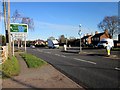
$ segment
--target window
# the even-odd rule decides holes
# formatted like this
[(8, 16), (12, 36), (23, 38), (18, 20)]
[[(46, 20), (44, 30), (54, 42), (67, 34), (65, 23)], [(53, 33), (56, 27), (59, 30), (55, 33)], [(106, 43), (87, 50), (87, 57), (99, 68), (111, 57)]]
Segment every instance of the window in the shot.
[(99, 37), (98, 36), (97, 41), (99, 41)]

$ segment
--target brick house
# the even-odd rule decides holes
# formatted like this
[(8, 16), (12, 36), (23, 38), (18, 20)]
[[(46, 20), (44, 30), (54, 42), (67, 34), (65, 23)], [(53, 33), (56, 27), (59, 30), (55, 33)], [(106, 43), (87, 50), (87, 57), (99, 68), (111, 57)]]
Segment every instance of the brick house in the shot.
[(120, 43), (120, 33), (118, 36), (118, 40)]
[(102, 33), (98, 33), (96, 30), (95, 34), (91, 39), (93, 45), (96, 46), (97, 46), (97, 45), (100, 41), (101, 39), (106, 38), (111, 38), (110, 33), (109, 35), (108, 30), (106, 30)]
[(0, 46), (2, 46), (2, 35), (0, 35)]
[(81, 38), (82, 42), (82, 45), (85, 46), (89, 46), (92, 42), (91, 41), (92, 35), (87, 35), (89, 34), (86, 35)]
[(33, 43), (36, 45), (45, 45), (45, 41), (43, 40), (38, 39), (39, 40), (37, 40)]
[(114, 47), (119, 47), (120, 49), (120, 33), (118, 36), (118, 40), (114, 40)]

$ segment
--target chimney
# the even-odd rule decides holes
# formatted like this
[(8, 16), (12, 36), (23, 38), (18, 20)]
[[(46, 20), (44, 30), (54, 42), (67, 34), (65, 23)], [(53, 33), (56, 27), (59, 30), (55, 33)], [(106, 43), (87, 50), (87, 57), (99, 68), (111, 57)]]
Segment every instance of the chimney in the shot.
[(93, 32), (91, 32), (91, 36), (94, 36)]
[(108, 34), (108, 30), (106, 29), (105, 28), (104, 33)]
[(95, 31), (95, 34), (98, 34), (98, 31)]
[(86, 35), (87, 36), (89, 36), (88, 32)]

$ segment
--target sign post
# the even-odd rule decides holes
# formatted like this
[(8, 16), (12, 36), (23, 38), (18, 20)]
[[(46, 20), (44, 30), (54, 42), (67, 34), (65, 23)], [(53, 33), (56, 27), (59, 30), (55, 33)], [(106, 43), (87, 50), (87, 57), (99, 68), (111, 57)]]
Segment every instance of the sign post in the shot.
[[(12, 23), (10, 25), (10, 30), (13, 40), (13, 49), (14, 47), (14, 38), (20, 40), (18, 39), (24, 39), (25, 41), (25, 53), (26, 51), (26, 39), (28, 31), (28, 25), (26, 24)], [(19, 47), (19, 41), (18, 42), (18, 49)], [(13, 52), (13, 57), (14, 55), (14, 50)]]

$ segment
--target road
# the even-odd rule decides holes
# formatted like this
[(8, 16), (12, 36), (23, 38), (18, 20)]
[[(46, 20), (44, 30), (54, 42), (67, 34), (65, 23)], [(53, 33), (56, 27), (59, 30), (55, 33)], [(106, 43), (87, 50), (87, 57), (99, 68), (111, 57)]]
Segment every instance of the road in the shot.
[(89, 52), (94, 52), (94, 54), (83, 54), (63, 52), (62, 53), (60, 49), (48, 49), (38, 48), (34, 49), (30, 48), (27, 48), (27, 52), (36, 55), (38, 57), (43, 59), (54, 66), (55, 67), (70, 78), (74, 81), (86, 88), (120, 88), (120, 84), (119, 80), (120, 76), (119, 77), (120, 69), (118, 66), (118, 63), (120, 63), (120, 60), (117, 59), (115, 60), (105, 56), (104, 54), (97, 54), (95, 53), (102, 52), (101, 50), (83, 50), (85, 51), (91, 53)]

